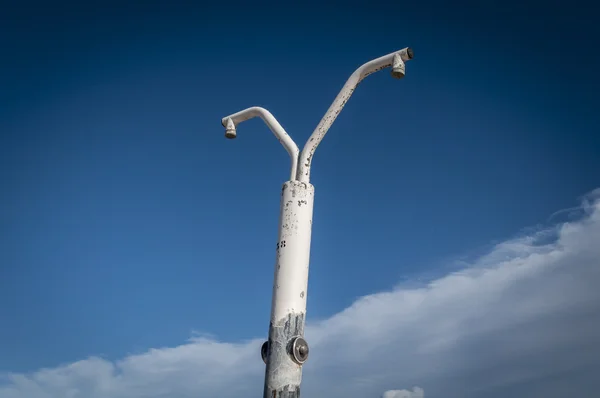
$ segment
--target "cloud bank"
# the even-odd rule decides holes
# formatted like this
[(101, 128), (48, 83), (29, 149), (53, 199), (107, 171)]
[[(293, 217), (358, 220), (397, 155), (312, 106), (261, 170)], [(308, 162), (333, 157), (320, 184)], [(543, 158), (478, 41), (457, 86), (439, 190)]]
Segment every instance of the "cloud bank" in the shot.
[(391, 390), (387, 391), (383, 394), (382, 398), (424, 398), (424, 390), (418, 387), (414, 387), (413, 391), (403, 390)]
[[(583, 199), (579, 218), (499, 244), (486, 254), (467, 263), (464, 268), (419, 287), (401, 287), (360, 298), (353, 305), (330, 318), (307, 326), (306, 335), (311, 345), (311, 356), (304, 369), (303, 397), (352, 398), (422, 398), (425, 390), (428, 397), (460, 398), (531, 397), (600, 397), (600, 380), (595, 371), (600, 368), (600, 189)], [(94, 357), (51, 369), (43, 369), (27, 374), (0, 375), (0, 398), (164, 398), (261, 396), (264, 366), (258, 356), (262, 339), (239, 343), (220, 342), (209, 338), (197, 338), (177, 347), (154, 349), (113, 362)], [(401, 388), (418, 385), (410, 392)]]

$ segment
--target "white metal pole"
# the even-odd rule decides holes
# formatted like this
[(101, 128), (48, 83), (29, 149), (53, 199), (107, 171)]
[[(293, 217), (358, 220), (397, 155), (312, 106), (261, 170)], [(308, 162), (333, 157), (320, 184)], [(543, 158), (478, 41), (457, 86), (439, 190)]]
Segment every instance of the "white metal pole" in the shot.
[(289, 181), (283, 184), (280, 209), (279, 236), (276, 248), (276, 254), (271, 315), (269, 329), (269, 337), (264, 348), (267, 368), (265, 376), (264, 397), (299, 397), (302, 372), (302, 366), (308, 357), (308, 345), (304, 339), (304, 331), (306, 308), (314, 192), (314, 187), (309, 183)]
[(237, 124), (254, 117), (262, 118), (291, 156), (291, 179), (283, 184), (281, 196), (279, 228), (274, 275), (272, 302), (268, 340), (262, 345), (261, 354), (266, 366), (263, 398), (299, 398), (302, 375), (302, 366), (308, 357), (309, 348), (304, 336), (314, 195), (314, 187), (309, 183), (311, 161), (317, 147), (360, 81), (370, 74), (390, 66), (392, 67), (392, 76), (400, 78), (405, 75), (405, 62), (413, 58), (413, 52), (409, 47), (369, 62), (357, 69), (348, 80), (311, 136), (300, 154), (298, 147), (269, 111), (263, 108), (257, 107), (248, 108), (222, 119), (222, 124), (226, 129), (225, 137), (234, 139), (237, 135)]

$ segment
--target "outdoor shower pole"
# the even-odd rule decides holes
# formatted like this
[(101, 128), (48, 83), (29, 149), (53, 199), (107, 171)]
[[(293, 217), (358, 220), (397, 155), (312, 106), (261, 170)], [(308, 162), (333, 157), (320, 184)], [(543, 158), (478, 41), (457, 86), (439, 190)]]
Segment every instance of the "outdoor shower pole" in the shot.
[(405, 62), (413, 58), (413, 51), (409, 48), (405, 48), (366, 63), (357, 69), (350, 77), (306, 143), (301, 153), (295, 143), (270, 112), (263, 108), (255, 107), (249, 108), (223, 118), (221, 123), (226, 129), (225, 136), (230, 139), (236, 138), (238, 124), (251, 118), (260, 117), (269, 127), (290, 155), (291, 163), (290, 180), (283, 184), (281, 195), (279, 230), (276, 252), (271, 313), (268, 339), (261, 348), (261, 354), (266, 367), (263, 398), (299, 398), (302, 373), (302, 366), (308, 358), (309, 348), (304, 335), (314, 195), (314, 187), (309, 183), (311, 163), (315, 150), (359, 83), (368, 75), (391, 66), (393, 78), (402, 78), (405, 74)]

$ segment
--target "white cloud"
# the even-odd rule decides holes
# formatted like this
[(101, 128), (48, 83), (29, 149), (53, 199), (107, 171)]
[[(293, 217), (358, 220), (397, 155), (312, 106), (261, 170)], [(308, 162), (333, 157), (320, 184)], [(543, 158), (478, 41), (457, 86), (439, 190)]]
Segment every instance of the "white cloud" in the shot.
[[(542, 396), (546, 398), (570, 396), (585, 397), (599, 396), (600, 382), (594, 371), (600, 367), (600, 196), (598, 189), (583, 201), (580, 219), (499, 244), (485, 255), (469, 262), (462, 271), (452, 273), (420, 287), (401, 287), (364, 297), (331, 318), (307, 326), (306, 336), (311, 346), (311, 356), (304, 370), (303, 395), (352, 398), (383, 397), (423, 397), (423, 389), (432, 397), (492, 398), (510, 396), (519, 397)], [(51, 369), (44, 369), (28, 374), (8, 374), (0, 378), (0, 398), (156, 398), (261, 396), (263, 365), (258, 354), (262, 339), (236, 344), (221, 342), (208, 338), (197, 338), (178, 347), (155, 349), (114, 362), (95, 357)], [(393, 389), (413, 385), (422, 386), (411, 391)]]
[(414, 387), (413, 391), (405, 390), (390, 390), (385, 392), (382, 396), (382, 398), (424, 398), (424, 390), (418, 387)]

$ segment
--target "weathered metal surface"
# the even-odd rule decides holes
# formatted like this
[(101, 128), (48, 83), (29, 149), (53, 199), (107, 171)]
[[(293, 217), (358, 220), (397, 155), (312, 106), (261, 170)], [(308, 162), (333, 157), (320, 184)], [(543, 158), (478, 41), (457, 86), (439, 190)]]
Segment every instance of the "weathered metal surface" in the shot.
[(267, 363), (264, 394), (265, 398), (282, 397), (299, 398), (303, 360), (298, 361), (294, 354), (294, 342), (304, 337), (304, 326), (306, 310), (306, 295), (308, 280), (312, 219), (314, 198), (314, 188), (311, 184), (294, 181), (289, 181), (283, 184), (280, 211), (279, 236), (276, 248), (276, 259), (274, 273), (273, 294), (267, 353)]
[(400, 55), (401, 54), (395, 54), (393, 58), (392, 65), (392, 69), (391, 73), (392, 77), (399, 79), (403, 78), (405, 75), (405, 64)]
[(279, 240), (276, 247), (275, 282), (273, 288), (273, 295), (271, 320), (275, 322), (285, 317), (290, 313), (296, 313), (303, 312), (306, 306), (306, 293), (310, 252), (311, 233), (314, 196), (314, 187), (309, 183), (303, 183), (296, 181), (287, 181), (283, 185), (280, 209)]
[(335, 120), (349, 99), (360, 82), (365, 78), (371, 74), (391, 66), (395, 55), (398, 54), (403, 62), (410, 60), (413, 56), (413, 51), (409, 48), (405, 48), (368, 62), (359, 67), (349, 78), (319, 123), (302, 150), (298, 164), (298, 172), (295, 179), (299, 181), (306, 182), (310, 182), (310, 175), (311, 163), (316, 149)]
[(231, 140), (237, 137), (237, 130), (235, 127), (235, 125), (231, 119), (227, 119), (224, 126), (225, 128), (225, 138), (227, 138)]
[(304, 335), (305, 313), (293, 313), (275, 323), (270, 324), (268, 347), (267, 348), (267, 361), (263, 397), (266, 398), (289, 398), (296, 398), (300, 397), (300, 390), (302, 371), (301, 365), (296, 362), (292, 359), (292, 345), (295, 337)]
[(251, 118), (259, 117), (264, 121), (288, 153), (291, 160), (291, 166), (290, 179), (295, 180), (297, 172), (297, 168), (299, 153), (299, 148), (286, 131), (269, 111), (261, 107), (251, 107), (223, 118), (221, 122), (226, 129), (225, 137), (230, 138), (236, 138), (236, 125)]

